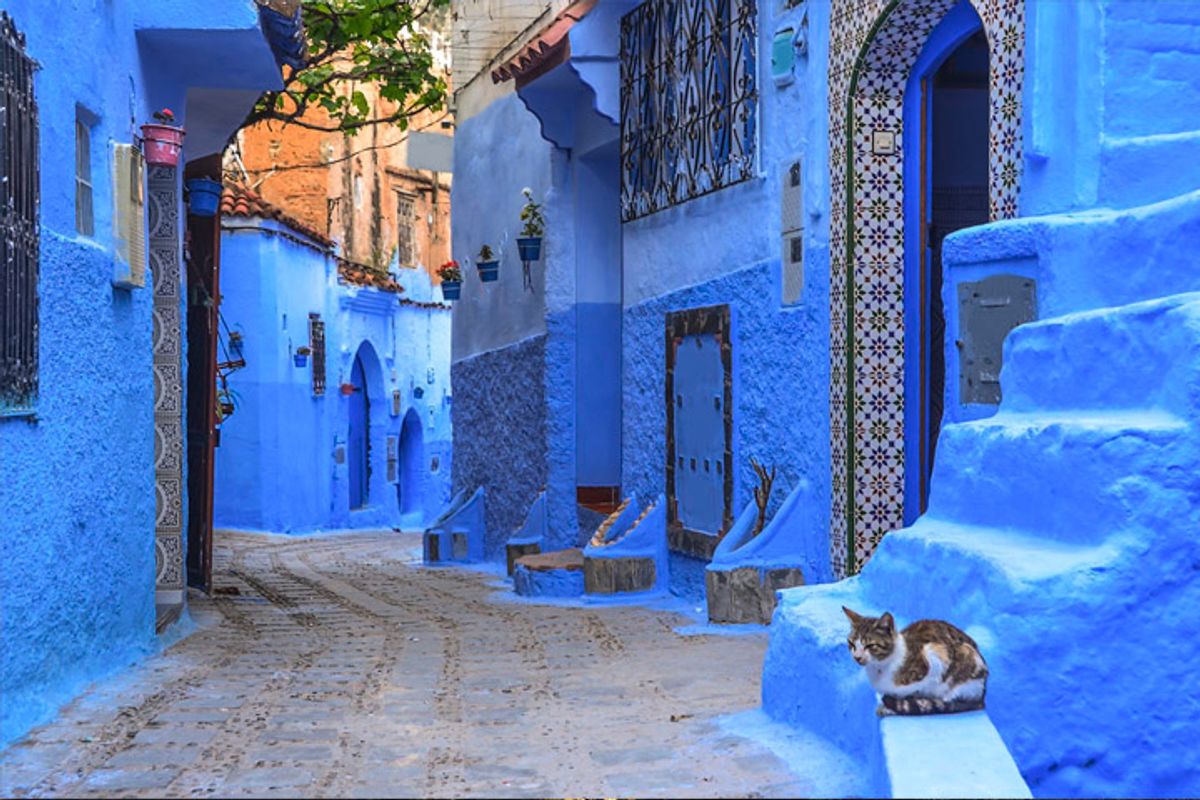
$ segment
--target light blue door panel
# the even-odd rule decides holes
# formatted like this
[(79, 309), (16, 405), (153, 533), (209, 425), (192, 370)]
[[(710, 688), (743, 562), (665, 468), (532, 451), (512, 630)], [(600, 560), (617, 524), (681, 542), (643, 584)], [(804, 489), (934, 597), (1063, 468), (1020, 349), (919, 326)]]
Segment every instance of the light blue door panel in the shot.
[(723, 500), (725, 439), (724, 422), (724, 371), (722, 365), (720, 344), (714, 335), (698, 334), (683, 338), (676, 353), (674, 378), (675, 485), (679, 519), (684, 528), (714, 534), (719, 532), (723, 519)]

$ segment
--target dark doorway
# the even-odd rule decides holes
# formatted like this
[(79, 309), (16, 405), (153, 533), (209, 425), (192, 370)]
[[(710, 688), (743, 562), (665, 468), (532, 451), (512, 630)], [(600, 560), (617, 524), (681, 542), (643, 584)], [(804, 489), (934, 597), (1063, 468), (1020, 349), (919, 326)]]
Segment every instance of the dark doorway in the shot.
[(923, 514), (928, 504), (929, 484), (943, 417), (946, 382), (945, 357), (946, 320), (942, 297), (943, 274), (942, 247), (944, 239), (956, 230), (988, 222), (989, 94), (989, 52), (982, 28), (961, 42), (945, 59), (930, 79), (923, 81), (925, 117), (922, 123), (923, 138), (928, 137), (927, 146), (923, 147), (925, 184), (922, 193), (925, 249), (921, 277), (921, 461), (920, 509)]
[(370, 471), (369, 461), (370, 439), (369, 425), (370, 411), (370, 402), (361, 353), (354, 358), (350, 381), (353, 387), (349, 400), (348, 453), (349, 488), (349, 505), (352, 510), (365, 507), (368, 503)]
[(401, 515), (409, 515), (423, 510), (424, 478), (424, 454), (422, 424), (417, 410), (411, 407), (404, 417), (400, 435), (399, 444), (400, 472), (397, 487), (399, 508)]
[[(187, 585), (210, 593), (212, 580), (213, 505), (217, 349), (216, 345), (219, 285), (220, 210), (216, 215), (207, 217), (188, 214), (187, 222), (187, 245), (185, 249), (187, 297), (187, 408), (186, 419), (187, 441), (187, 548), (186, 561)], [(219, 180), (222, 173), (220, 155), (192, 161), (186, 166), (185, 179), (205, 177)]]

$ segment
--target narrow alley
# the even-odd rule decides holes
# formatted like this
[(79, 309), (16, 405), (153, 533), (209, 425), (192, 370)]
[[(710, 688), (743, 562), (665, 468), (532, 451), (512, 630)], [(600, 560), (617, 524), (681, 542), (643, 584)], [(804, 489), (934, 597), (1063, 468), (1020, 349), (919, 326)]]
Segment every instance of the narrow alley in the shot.
[(718, 716), (757, 706), (765, 636), (680, 636), (673, 630), (691, 621), (677, 614), (640, 607), (589, 608), (515, 604), (492, 598), (495, 575), (456, 568), (421, 568), (417, 536), (374, 533), (303, 539), (220, 533), (216, 543), (216, 592), (188, 604), (198, 632), (115, 678), (96, 683), (58, 717), (6, 752), (0, 787), (3, 796), (562, 796), (569, 791), (591, 796), (802, 796), (845, 788), (846, 778), (829, 774), (803, 779), (763, 747), (720, 730)]

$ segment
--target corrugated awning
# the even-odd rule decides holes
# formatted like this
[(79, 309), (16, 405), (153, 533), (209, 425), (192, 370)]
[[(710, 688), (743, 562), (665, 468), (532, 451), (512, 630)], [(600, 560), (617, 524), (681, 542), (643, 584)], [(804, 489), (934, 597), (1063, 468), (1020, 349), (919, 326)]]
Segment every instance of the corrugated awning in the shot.
[(518, 88), (562, 63), (570, 56), (570, 45), (568, 33), (575, 23), (582, 19), (594, 6), (597, 0), (577, 0), (556, 16), (526, 45), (514, 56), (491, 72), (494, 83), (500, 83), (513, 78)]

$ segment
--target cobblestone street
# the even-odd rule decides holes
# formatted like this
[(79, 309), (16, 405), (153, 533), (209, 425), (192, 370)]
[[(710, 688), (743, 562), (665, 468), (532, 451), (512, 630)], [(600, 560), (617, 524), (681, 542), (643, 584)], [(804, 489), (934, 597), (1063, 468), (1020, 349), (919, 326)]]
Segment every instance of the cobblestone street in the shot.
[(794, 796), (822, 791), (821, 786), (792, 774), (770, 750), (724, 731), (713, 718), (757, 706), (764, 636), (680, 636), (673, 629), (691, 621), (678, 614), (642, 608), (573, 608), (496, 602), (495, 575), (464, 570), (419, 568), (416, 536), (388, 533), (305, 539), (222, 534), (217, 539), (214, 599), (193, 597), (190, 610), (199, 630), (163, 653), (92, 687), (59, 715), (4, 753), (0, 794), (7, 796), (385, 796), (389, 795), (476, 796)]

